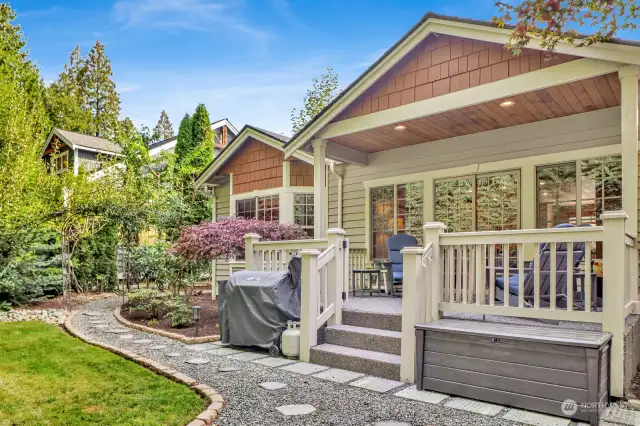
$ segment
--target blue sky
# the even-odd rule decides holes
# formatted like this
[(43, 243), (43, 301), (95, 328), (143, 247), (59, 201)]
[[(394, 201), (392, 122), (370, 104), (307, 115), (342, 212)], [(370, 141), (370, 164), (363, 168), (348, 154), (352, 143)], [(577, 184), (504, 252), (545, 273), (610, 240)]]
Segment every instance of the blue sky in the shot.
[[(299, 107), (312, 78), (331, 65), (338, 73), (341, 87), (345, 87), (420, 19), (428, 11), (487, 20), (495, 14), (494, 0), (453, 1), (323, 0), (91, 0), (15, 0), (10, 3), (18, 12), (18, 21), (26, 35), (31, 56), (38, 64), (45, 81), (55, 80), (67, 61), (71, 50), (79, 43), (84, 55), (97, 39), (105, 43), (122, 103), (122, 115), (131, 117), (137, 125), (154, 126), (162, 109), (167, 111), (176, 131), (183, 114), (193, 111), (198, 103), (205, 103), (213, 120), (228, 117), (238, 128), (247, 123), (290, 135), (290, 115), (292, 107)], [(624, 37), (640, 39), (640, 34), (623, 34)]]

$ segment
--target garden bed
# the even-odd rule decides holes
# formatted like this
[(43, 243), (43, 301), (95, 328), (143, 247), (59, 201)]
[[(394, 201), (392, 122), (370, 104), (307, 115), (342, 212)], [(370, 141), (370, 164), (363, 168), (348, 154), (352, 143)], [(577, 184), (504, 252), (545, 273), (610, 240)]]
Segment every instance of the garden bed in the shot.
[[(189, 307), (197, 305), (201, 307), (199, 324), (198, 325), (198, 337), (219, 336), (219, 318), (218, 301), (211, 298), (211, 294), (193, 295), (189, 301)], [(125, 305), (120, 311), (121, 316), (129, 322), (151, 328), (156, 330), (160, 330), (188, 337), (195, 337), (195, 323), (186, 326), (178, 327), (172, 327), (170, 317), (164, 317), (153, 320), (146, 311), (136, 311), (130, 312)]]

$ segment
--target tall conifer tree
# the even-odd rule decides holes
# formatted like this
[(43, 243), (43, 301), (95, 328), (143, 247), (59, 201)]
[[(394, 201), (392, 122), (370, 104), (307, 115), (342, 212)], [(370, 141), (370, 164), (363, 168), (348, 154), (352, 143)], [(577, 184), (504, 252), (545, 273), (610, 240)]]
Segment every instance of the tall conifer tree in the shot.
[(172, 124), (165, 110), (162, 110), (160, 117), (154, 129), (153, 134), (153, 140), (158, 141), (164, 140), (173, 137), (174, 135)]
[(115, 136), (119, 124), (118, 119), (120, 111), (120, 100), (112, 76), (113, 75), (110, 61), (106, 55), (104, 49), (104, 45), (98, 40), (89, 52), (86, 62), (87, 70), (87, 83), (88, 101), (92, 116), (92, 122), (89, 130), (91, 134), (102, 137), (111, 139)]
[(189, 114), (187, 113), (182, 120), (180, 124), (178, 134), (176, 146), (175, 153), (177, 157), (177, 161), (180, 162), (192, 151), (194, 147), (192, 135), (193, 135), (192, 128), (192, 120)]

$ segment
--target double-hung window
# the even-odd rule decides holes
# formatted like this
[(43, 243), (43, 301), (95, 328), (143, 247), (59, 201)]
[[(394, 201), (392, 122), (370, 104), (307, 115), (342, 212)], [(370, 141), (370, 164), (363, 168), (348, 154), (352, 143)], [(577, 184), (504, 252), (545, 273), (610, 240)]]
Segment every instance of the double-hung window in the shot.
[(52, 155), (50, 159), (50, 165), (52, 172), (57, 173), (62, 173), (68, 169), (69, 161), (69, 150)]
[(520, 171), (506, 171), (495, 173), (474, 175), (448, 179), (436, 180), (435, 185), (435, 220), (446, 224), (448, 232), (463, 232), (519, 229), (520, 195)]
[(258, 197), (236, 201), (236, 217), (240, 217), (248, 219), (256, 219), (266, 221), (279, 221), (279, 195), (272, 195), (270, 196)]
[(605, 211), (621, 210), (622, 206), (622, 163), (620, 155), (608, 157), (541, 166), (537, 168), (537, 217), (539, 228), (549, 228), (564, 223), (570, 223), (575, 225), (588, 224), (601, 224), (599, 217)]
[(294, 223), (304, 229), (307, 234), (310, 238), (314, 237), (314, 194), (295, 194), (294, 201)]
[(415, 237), (422, 246), (423, 234), (422, 228), (424, 221), (423, 209), (424, 205), (424, 189), (422, 181), (374, 188), (371, 189), (371, 214), (372, 248), (373, 258), (378, 259), (388, 258), (387, 241), (392, 235), (405, 233)]

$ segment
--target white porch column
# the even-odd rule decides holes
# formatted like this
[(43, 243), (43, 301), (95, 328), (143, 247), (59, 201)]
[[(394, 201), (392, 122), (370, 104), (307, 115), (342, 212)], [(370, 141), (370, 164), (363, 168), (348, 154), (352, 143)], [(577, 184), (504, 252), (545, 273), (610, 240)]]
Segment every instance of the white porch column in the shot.
[(621, 130), (622, 172), (623, 210), (629, 217), (626, 223), (626, 230), (630, 233), (636, 235), (638, 228), (638, 129), (638, 81), (639, 67), (628, 65), (620, 68), (618, 74), (621, 84)]
[(327, 229), (327, 201), (325, 185), (326, 181), (326, 150), (327, 144), (326, 140), (317, 139), (313, 141), (314, 155), (314, 234), (315, 238), (325, 238)]
[(283, 161), (282, 166), (283, 177), (282, 182), (282, 189), (279, 195), (279, 224), (290, 224), (294, 223), (294, 195), (290, 190), (290, 167), (291, 165), (289, 161)]

